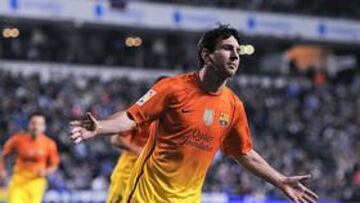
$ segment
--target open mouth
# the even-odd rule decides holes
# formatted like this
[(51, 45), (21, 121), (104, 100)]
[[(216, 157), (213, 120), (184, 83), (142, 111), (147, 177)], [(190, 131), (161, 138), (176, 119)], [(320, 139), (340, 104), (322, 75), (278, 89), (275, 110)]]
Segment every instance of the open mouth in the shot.
[(227, 65), (232, 69), (236, 69), (237, 65), (236, 67), (236, 64), (231, 63)]

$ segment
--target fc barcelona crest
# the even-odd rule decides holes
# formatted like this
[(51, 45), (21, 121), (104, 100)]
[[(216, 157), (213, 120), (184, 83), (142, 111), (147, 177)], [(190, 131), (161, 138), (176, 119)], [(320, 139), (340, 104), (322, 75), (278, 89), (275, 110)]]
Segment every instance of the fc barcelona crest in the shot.
[(228, 125), (230, 118), (228, 114), (226, 113), (221, 113), (220, 115), (219, 122), (222, 127), (226, 127)]
[(211, 109), (205, 108), (205, 110), (203, 116), (203, 120), (206, 126), (210, 126), (213, 122), (214, 116), (214, 111)]

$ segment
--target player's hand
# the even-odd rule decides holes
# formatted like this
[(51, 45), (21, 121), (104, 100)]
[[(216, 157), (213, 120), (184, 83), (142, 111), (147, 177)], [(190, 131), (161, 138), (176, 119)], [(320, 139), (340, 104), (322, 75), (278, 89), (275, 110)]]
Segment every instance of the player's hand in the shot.
[(303, 176), (295, 176), (285, 177), (281, 183), (281, 188), (283, 191), (293, 202), (298, 203), (314, 203), (318, 200), (318, 196), (312, 191), (306, 187), (300, 182), (303, 181), (310, 179), (311, 175), (305, 175)]
[(135, 149), (135, 153), (138, 157), (140, 155), (142, 151), (142, 147), (138, 147), (136, 148)]
[(5, 180), (7, 176), (7, 175), (6, 171), (0, 171), (0, 182), (6, 181)]
[(42, 169), (38, 171), (37, 174), (38, 177), (46, 177), (47, 176), (47, 172), (46, 169)]
[(96, 136), (98, 131), (99, 125), (97, 120), (93, 117), (91, 113), (87, 113), (86, 116), (87, 118), (84, 120), (79, 120), (70, 122), (70, 137), (73, 143), (76, 144), (77, 144), (84, 140), (89, 139)]

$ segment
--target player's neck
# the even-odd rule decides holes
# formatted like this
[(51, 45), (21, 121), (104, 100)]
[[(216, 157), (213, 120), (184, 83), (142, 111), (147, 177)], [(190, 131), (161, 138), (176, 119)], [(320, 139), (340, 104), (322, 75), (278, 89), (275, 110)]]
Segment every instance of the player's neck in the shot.
[(29, 132), (29, 134), (32, 139), (33, 140), (35, 140), (40, 136), (34, 133)]
[(206, 92), (213, 93), (219, 93), (225, 86), (227, 81), (225, 78), (225, 80), (221, 78), (213, 71), (210, 68), (204, 67), (200, 69), (199, 74), (200, 82), (201, 86)]

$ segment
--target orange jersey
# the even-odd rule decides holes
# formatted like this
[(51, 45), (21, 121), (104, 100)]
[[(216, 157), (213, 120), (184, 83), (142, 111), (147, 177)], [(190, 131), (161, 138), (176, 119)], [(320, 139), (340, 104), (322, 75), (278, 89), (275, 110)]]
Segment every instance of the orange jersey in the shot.
[(59, 158), (55, 142), (45, 135), (40, 135), (34, 139), (27, 133), (20, 133), (12, 136), (5, 144), (3, 151), (3, 155), (5, 156), (13, 152), (17, 153), (16, 154), (16, 160), (14, 169), (14, 173), (22, 171), (31, 172), (29, 173), (33, 175), (46, 168), (52, 166), (59, 165)]
[(154, 123), (147, 123), (143, 124), (139, 127), (131, 131), (123, 132), (125, 133), (120, 133), (121, 135), (122, 136), (127, 138), (130, 142), (131, 143), (137, 146), (142, 147), (146, 144), (148, 138), (150, 133), (150, 128), (151, 130), (152, 126), (157, 125), (156, 122), (152, 122)]
[(158, 129), (150, 135), (149, 140), (133, 170), (124, 202), (200, 202), (201, 189), (207, 171), (217, 151), (222, 148), (226, 154), (235, 155), (247, 154), (252, 148), (252, 143), (245, 111), (242, 103), (230, 89), (226, 87), (216, 94), (207, 93), (201, 88), (198, 73), (190, 73), (164, 79), (153, 86), (138, 102), (128, 109), (128, 112), (138, 125), (159, 119)]

